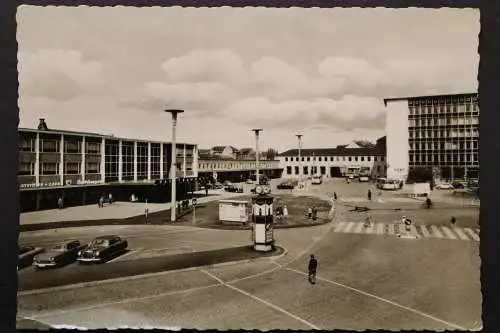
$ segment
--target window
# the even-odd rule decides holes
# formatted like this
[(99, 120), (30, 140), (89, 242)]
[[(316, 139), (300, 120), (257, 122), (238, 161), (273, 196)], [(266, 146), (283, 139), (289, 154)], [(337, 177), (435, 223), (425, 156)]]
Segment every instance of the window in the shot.
[(358, 161), (358, 157), (356, 155), (355, 159), (356, 163)]
[(296, 175), (300, 174), (299, 173), (299, 167), (297, 166), (295, 166), (294, 169)]
[(87, 174), (96, 174), (100, 173), (100, 164), (98, 163), (86, 163), (86, 167), (85, 172)]
[(24, 175), (31, 176), (35, 175), (34, 170), (34, 163), (30, 162), (24, 162), (19, 164), (19, 169), (18, 174), (20, 175)]
[(21, 142), (20, 143), (20, 150), (24, 152), (34, 152), (35, 150), (35, 139), (31, 138), (22, 138)]
[(81, 143), (77, 141), (65, 141), (64, 143), (65, 149), (65, 153), (80, 153), (81, 151)]
[(292, 167), (291, 166), (287, 166), (286, 169), (287, 171), (287, 175), (291, 175), (292, 173)]
[(288, 162), (288, 157), (285, 157), (285, 161)]
[(78, 174), (80, 173), (81, 165), (80, 163), (66, 163), (65, 166), (65, 174), (69, 174), (67, 175), (74, 174)]
[(371, 160), (371, 156), (368, 156), (367, 159), (368, 162), (372, 161)]
[(160, 176), (160, 167), (161, 163), (160, 158), (160, 145), (158, 144), (151, 144), (151, 176), (153, 179), (161, 177)]
[(304, 166), (303, 169), (303, 174), (308, 175), (309, 174), (309, 170), (308, 166)]
[(349, 162), (352, 161), (352, 157), (348, 157), (348, 160)]
[(310, 157), (307, 157), (307, 161), (309, 162), (310, 161)]
[(41, 170), (40, 174), (43, 175), (54, 175), (59, 174), (59, 163), (41, 163)]
[(61, 142), (54, 140), (40, 140), (41, 150), (41, 152), (58, 152), (59, 150), (59, 143)]
[(363, 156), (359, 158), (361, 159), (359, 160), (364, 161), (364, 157)]
[(97, 142), (87, 142), (85, 143), (86, 147), (86, 153), (89, 154), (99, 154), (100, 152), (101, 147), (101, 143)]
[(318, 160), (319, 161), (321, 162), (322, 161), (322, 157), (319, 157)]
[(334, 161), (334, 157), (330, 157), (330, 161)]
[(295, 161), (299, 161), (299, 158), (297, 157), (296, 156)]

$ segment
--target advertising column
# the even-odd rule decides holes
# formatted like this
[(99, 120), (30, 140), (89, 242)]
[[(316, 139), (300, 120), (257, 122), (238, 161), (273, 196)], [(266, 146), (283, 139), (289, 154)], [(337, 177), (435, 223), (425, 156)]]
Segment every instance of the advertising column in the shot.
[(252, 198), (253, 210), (253, 220), (252, 237), (255, 251), (267, 252), (272, 250), (274, 243), (273, 208), (273, 204), (274, 198), (268, 195), (270, 192), (270, 188), (266, 186), (258, 186), (256, 188), (256, 196)]

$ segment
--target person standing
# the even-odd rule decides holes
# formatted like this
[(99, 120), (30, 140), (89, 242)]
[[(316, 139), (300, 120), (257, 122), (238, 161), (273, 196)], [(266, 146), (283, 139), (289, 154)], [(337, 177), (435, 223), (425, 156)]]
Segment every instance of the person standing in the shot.
[(308, 279), (311, 284), (315, 284), (316, 282), (317, 265), (318, 265), (317, 261), (314, 255), (312, 254), (311, 253), (308, 267)]
[(371, 202), (372, 194), (372, 193), (370, 189), (368, 189), (368, 193), (367, 194), (369, 202), (370, 200)]
[(58, 200), (58, 207), (59, 209), (63, 209), (63, 202), (62, 197), (59, 197)]
[(334, 200), (337, 201), (337, 197), (338, 199), (336, 192), (334, 192)]
[(109, 204), (112, 204), (113, 202), (113, 197), (111, 193), (109, 193), (108, 198)]
[(99, 204), (100, 208), (103, 208), (104, 206), (104, 200), (103, 196), (100, 196), (99, 200)]
[(317, 208), (314, 206), (313, 205), (312, 212), (312, 219), (315, 221), (317, 218)]
[(288, 210), (286, 205), (284, 205), (283, 208), (283, 216), (286, 220), (286, 218), (288, 215)]
[(311, 219), (312, 217), (313, 212), (311, 207), (309, 207), (308, 210), (308, 218)]

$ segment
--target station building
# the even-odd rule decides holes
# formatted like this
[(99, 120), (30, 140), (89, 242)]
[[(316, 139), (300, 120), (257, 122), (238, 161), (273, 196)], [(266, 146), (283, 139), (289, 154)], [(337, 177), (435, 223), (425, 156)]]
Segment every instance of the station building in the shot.
[(302, 175), (306, 177), (308, 176), (321, 175), (325, 177), (345, 177), (349, 175), (359, 176), (360, 175), (367, 175), (373, 177), (381, 177), (385, 176), (385, 136), (377, 140), (377, 144), (373, 145), (361, 144), (361, 142), (353, 142), (347, 145), (340, 145), (335, 148), (331, 148), (301, 149), (301, 161), (299, 161), (299, 154), (298, 149), (292, 149), (279, 154), (280, 165), (283, 170), (283, 177), (299, 178), (299, 164), (303, 169)]
[[(122, 138), (101, 134), (48, 129), (44, 119), (41, 119), (38, 129), (19, 128), (19, 168), (18, 179), (20, 186), (20, 198), (21, 212), (56, 208), (61, 197), (64, 207), (96, 203), (101, 195), (107, 198), (110, 193), (115, 200), (126, 201), (134, 194), (139, 201), (160, 202), (169, 202), (171, 190), (170, 172), (172, 153), (172, 143)], [(196, 190), (198, 159), (197, 146), (193, 144), (178, 143), (176, 156), (177, 198), (182, 199), (187, 197), (191, 191)]]
[(386, 108), (387, 160), (388, 167), (387, 174), (388, 178), (405, 180), (412, 171), (419, 170), (431, 170), (435, 178), (451, 180), (457, 179), (478, 178), (479, 170), (479, 106), (477, 93), (395, 98), (388, 98), (384, 100)]

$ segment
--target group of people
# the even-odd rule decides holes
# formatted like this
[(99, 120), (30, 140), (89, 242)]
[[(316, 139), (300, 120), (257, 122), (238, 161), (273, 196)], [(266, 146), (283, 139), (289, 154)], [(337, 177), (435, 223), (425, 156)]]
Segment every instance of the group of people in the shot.
[[(98, 207), (103, 209), (105, 201), (104, 196), (104, 195), (101, 195), (98, 200)], [(108, 200), (107, 200), (110, 205), (113, 203), (113, 197), (111, 193), (109, 193), (108, 196)]]
[(276, 208), (276, 216), (277, 220), (279, 220), (288, 216), (288, 209), (286, 205), (286, 204), (284, 205), (278, 205)]
[(317, 214), (318, 212), (316, 207), (314, 206), (308, 208), (308, 219), (312, 219), (313, 221), (317, 220)]

